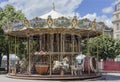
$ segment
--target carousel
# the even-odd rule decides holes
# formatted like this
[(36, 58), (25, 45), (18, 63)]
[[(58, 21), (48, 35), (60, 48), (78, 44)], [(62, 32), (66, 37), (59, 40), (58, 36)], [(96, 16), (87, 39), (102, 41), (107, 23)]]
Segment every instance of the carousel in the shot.
[[(18, 43), (25, 44), (25, 46), (23, 50), (25, 57), (24, 61), (20, 60), (22, 61), (21, 65), (17, 68), (15, 65), (14, 68), (12, 71), (9, 65), (9, 70), (8, 77), (16, 78), (29, 79), (81, 79), (97, 77), (99, 76), (98, 71), (97, 65), (97, 60), (95, 57), (91, 57), (90, 54), (82, 55), (80, 55), (81, 51), (81, 41), (84, 39), (88, 39), (88, 41), (91, 37), (95, 37), (101, 35), (105, 26), (103, 22), (96, 22), (96, 20), (92, 21), (86, 18), (87, 19), (79, 19), (75, 16), (71, 18), (67, 17), (56, 11), (54, 6), (53, 6), (52, 10), (48, 13), (44, 15), (34, 18), (31, 20), (22, 20), (24, 21), (14, 20), (13, 22), (9, 22), (5, 25), (3, 27), (4, 32), (5, 32), (9, 39), (9, 43), (15, 42), (14, 43), (14, 49), (11, 49), (13, 44), (10, 44), (9, 51), (10, 54), (13, 53), (17, 54), (17, 51), (19, 51), (20, 46), (17, 46)], [(17, 70), (15, 69), (20, 69), (19, 71), (15, 71)], [(80, 61), (78, 63), (77, 59), (78, 60)]]

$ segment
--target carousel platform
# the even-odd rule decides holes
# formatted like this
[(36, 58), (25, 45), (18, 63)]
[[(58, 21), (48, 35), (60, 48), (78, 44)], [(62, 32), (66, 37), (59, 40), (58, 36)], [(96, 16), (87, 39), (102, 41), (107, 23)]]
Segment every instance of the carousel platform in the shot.
[(16, 74), (17, 75), (8, 74), (7, 77), (15, 79), (20, 79), (33, 80), (79, 80), (92, 79), (101, 77), (101, 75), (92, 74), (90, 75), (82, 75), (78, 76), (72, 75), (40, 75), (34, 74), (30, 75)]

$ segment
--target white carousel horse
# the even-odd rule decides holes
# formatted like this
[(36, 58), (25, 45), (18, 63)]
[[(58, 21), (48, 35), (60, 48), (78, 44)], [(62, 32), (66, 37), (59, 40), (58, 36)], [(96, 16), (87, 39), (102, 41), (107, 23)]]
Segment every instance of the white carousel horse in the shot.
[(72, 75), (82, 75), (83, 66), (81, 65), (71, 65), (71, 71)]
[(54, 62), (53, 70), (54, 72), (54, 70), (62, 68), (62, 69), (67, 70), (69, 68), (69, 64), (67, 62), (69, 61), (67, 57), (65, 57), (65, 59), (64, 57), (62, 61), (54, 61), (53, 64)]
[(82, 71), (84, 71), (84, 60), (85, 56), (83, 55), (79, 55), (76, 57), (77, 63), (78, 64), (71, 65), (71, 71), (72, 75), (82, 75)]

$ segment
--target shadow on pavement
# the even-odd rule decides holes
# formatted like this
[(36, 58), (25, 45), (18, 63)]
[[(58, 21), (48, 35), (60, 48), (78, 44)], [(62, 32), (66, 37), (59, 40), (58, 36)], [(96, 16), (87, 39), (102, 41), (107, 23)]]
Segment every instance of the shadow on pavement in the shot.
[(114, 75), (110, 74), (104, 74), (106, 75), (102, 75), (102, 77), (93, 79), (90, 79), (90, 81), (97, 81), (101, 80), (108, 81), (118, 81), (119, 80), (120, 82), (120, 74), (115, 74), (117, 75), (112, 74)]
[(120, 80), (120, 75), (104, 75), (102, 77), (106, 79), (104, 80)]

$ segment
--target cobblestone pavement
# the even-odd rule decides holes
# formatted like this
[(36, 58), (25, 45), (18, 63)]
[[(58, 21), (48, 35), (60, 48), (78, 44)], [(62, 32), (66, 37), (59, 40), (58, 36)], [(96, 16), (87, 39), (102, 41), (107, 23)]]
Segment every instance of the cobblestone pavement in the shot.
[(52, 81), (44, 80), (28, 80), (16, 79), (8, 78), (7, 75), (0, 75), (0, 82), (120, 82), (120, 73), (104, 73), (102, 77), (101, 78), (91, 79), (83, 80), (79, 80), (65, 81), (53, 81), (51, 80)]

